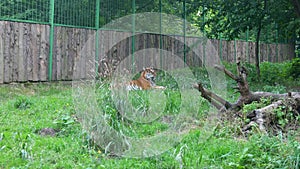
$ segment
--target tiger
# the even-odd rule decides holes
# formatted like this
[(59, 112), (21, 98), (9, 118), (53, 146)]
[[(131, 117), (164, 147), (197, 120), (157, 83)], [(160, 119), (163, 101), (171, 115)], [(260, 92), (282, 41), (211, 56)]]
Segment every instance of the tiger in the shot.
[(136, 80), (133, 80), (128, 83), (127, 86), (127, 90), (141, 90), (158, 89), (166, 89), (166, 87), (162, 86), (160, 86), (156, 85), (155, 81), (156, 75), (156, 73), (153, 67), (146, 67), (148, 68), (143, 68), (143, 72), (142, 70), (140, 77)]

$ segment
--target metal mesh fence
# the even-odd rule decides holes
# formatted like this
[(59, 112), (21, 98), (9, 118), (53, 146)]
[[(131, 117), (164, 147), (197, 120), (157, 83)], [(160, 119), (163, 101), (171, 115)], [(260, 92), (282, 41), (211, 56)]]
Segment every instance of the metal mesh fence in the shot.
[[(172, 15), (192, 23), (192, 19), (189, 14), (194, 10), (193, 6), (185, 1), (161, 0), (1, 0), (0, 5), (0, 20), (6, 20), (45, 24), (53, 24), (56, 26), (81, 27), (95, 29), (109, 29), (106, 25), (119, 18), (133, 14), (148, 12), (157, 12)], [(170, 25), (170, 21), (166, 20), (162, 17), (158, 25), (152, 25), (152, 21), (149, 21), (148, 27), (154, 26), (162, 28), (160, 33), (169, 34), (176, 34), (188, 36), (195, 36), (199, 35), (194, 30), (183, 22), (172, 20), (175, 26), (171, 28), (164, 29), (164, 25)], [(276, 29), (276, 23), (273, 30), (262, 30), (261, 42), (262, 41), (269, 43), (285, 43), (289, 42), (286, 33)], [(204, 24), (205, 22), (205, 13), (204, 8), (200, 5), (199, 10)], [(247, 41), (249, 38), (249, 34), (255, 34), (252, 32), (243, 34), (239, 38)], [(138, 32), (142, 30), (133, 30), (140, 27), (136, 25), (133, 29), (131, 24), (125, 31), (134, 31)], [(204, 31), (203, 25), (197, 24), (202, 31)], [(50, 22), (52, 18), (54, 22)], [(124, 24), (121, 28), (124, 29)]]
[[(105, 29), (105, 25), (116, 19), (133, 14), (147, 12), (161, 12), (176, 16), (181, 18), (185, 18), (186, 7), (184, 2), (165, 0), (134, 0), (136, 1), (128, 0), (28, 0), (24, 1), (20, 0), (2, 0), (0, 3), (0, 20), (7, 20), (38, 23), (45, 24), (51, 24), (51, 19), (53, 16), (54, 25), (65, 26), (95, 28), (101, 28)], [(54, 11), (51, 10), (52, 3), (54, 7)], [(164, 24), (162, 20), (161, 24)]]
[(95, 27), (96, 13), (97, 9), (96, 2), (95, 0), (79, 0), (81, 1), (75, 0), (55, 0), (54, 3), (55, 8), (54, 9), (54, 22), (55, 24), (64, 25), (74, 26), (85, 27)]
[(0, 5), (0, 18), (4, 20), (23, 21), (41, 23), (48, 23), (50, 18), (50, 1), (48, 0), (34, 0), (29, 1), (7, 0), (1, 0)]

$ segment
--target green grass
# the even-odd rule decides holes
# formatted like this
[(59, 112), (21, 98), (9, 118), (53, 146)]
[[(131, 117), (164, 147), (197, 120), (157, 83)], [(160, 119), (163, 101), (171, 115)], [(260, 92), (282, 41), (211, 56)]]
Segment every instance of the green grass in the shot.
[[(215, 110), (210, 108), (209, 104), (200, 97), (200, 93), (186, 87), (183, 94), (179, 92), (178, 86), (170, 76), (160, 74), (160, 85), (168, 85), (168, 89), (162, 92), (166, 100), (166, 106), (159, 115), (171, 119), (179, 115), (177, 123), (181, 127), (185, 125), (192, 125), (193, 129), (186, 134), (181, 141), (173, 144), (169, 150), (160, 155), (146, 158), (131, 158), (117, 157), (105, 152), (105, 146), (91, 142), (89, 132), (83, 129), (81, 124), (77, 121), (76, 106), (73, 102), (72, 86), (60, 83), (40, 84), (0, 85), (0, 168), (181, 168), (296, 168), (300, 168), (300, 144), (295, 135), (281, 136), (269, 136), (255, 133), (246, 138), (236, 134), (238, 127), (228, 122), (228, 126), (221, 126), (214, 123), (212, 119), (212, 114)], [(161, 119), (156, 119), (150, 123), (129, 120), (120, 115), (115, 105), (107, 84), (96, 86), (97, 104), (105, 114), (110, 126), (117, 131), (122, 131), (125, 135), (136, 138), (150, 137), (167, 130), (171, 123)], [(145, 92), (132, 92), (127, 96), (134, 108), (149, 109), (151, 104), (149, 100), (149, 91)], [(56, 137), (46, 136), (40, 136), (39, 131), (44, 128), (52, 128), (58, 131)], [(259, 88), (277, 92), (281, 92), (289, 87), (273, 87), (268, 83)], [(204, 71), (196, 76), (207, 85), (209, 84)], [(229, 93), (227, 99), (234, 100), (239, 96), (228, 88)], [(152, 95), (153, 99), (160, 99), (162, 95)], [(165, 143), (158, 141), (154, 146)], [(194, 95), (198, 97), (188, 97)], [(192, 103), (196, 100), (197, 104)], [(161, 79), (169, 79), (164, 81)]]

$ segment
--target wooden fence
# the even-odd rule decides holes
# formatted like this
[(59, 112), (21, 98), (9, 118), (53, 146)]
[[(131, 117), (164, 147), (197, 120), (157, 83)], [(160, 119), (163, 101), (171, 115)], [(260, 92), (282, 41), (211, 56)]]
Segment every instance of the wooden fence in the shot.
[[(0, 83), (22, 82), (33, 81), (48, 81), (50, 74), (52, 80), (71, 80), (74, 78), (87, 78), (91, 72), (93, 67), (96, 54), (98, 54), (99, 72), (105, 70), (105, 64), (109, 64), (116, 65), (130, 55), (134, 51), (142, 53), (144, 58), (140, 59), (136, 62), (132, 59), (126, 61), (122, 64), (135, 64), (138, 70), (140, 65), (144, 64), (139, 62), (148, 62), (157, 64), (151, 66), (158, 66), (158, 64), (168, 64), (172, 67), (176, 67), (177, 62), (170, 60), (164, 63), (158, 63), (159, 58), (155, 58), (156, 53), (151, 50), (147, 51), (146, 49), (161, 49), (167, 51), (172, 55), (178, 55), (185, 61), (187, 65), (196, 66), (203, 66), (204, 62), (210, 55), (214, 55), (224, 61), (234, 62), (237, 57), (241, 57), (243, 61), (254, 63), (255, 49), (255, 43), (251, 42), (241, 41), (209, 40), (213, 49), (204, 48), (200, 37), (185, 37), (173, 35), (171, 36), (146, 33), (136, 35), (133, 40), (131, 32), (124, 32), (101, 30), (96, 35), (96, 30), (62, 27), (54, 27), (54, 43), (50, 44), (50, 25), (33, 24), (4, 21), (0, 21)], [(260, 43), (260, 61), (280, 62), (294, 58), (294, 46), (291, 44), (268, 44)], [(53, 44), (52, 69), (49, 69), (49, 48)], [(214, 53), (206, 52), (206, 50), (214, 50)]]

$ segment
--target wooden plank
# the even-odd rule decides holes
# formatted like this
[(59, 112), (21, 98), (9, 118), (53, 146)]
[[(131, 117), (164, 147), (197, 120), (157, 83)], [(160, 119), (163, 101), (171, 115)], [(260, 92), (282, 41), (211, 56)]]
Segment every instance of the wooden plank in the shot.
[(18, 78), (18, 46), (19, 48), (18, 43), (19, 39), (18, 35), (18, 31), (20, 24), (20, 23), (15, 22), (11, 22), (11, 34), (10, 38), (11, 38), (10, 48), (10, 52), (12, 60), (12, 75), (11, 73), (12, 78), (12, 82), (17, 82)]
[[(82, 74), (81, 77), (84, 78), (88, 78), (89, 80), (90, 76), (89, 78), (90, 68), (90, 56), (92, 53), (92, 45), (94, 41), (95, 37), (91, 37), (87, 36), (86, 38), (87, 38), (84, 45), (84, 49), (82, 54), (81, 57), (82, 57), (81, 60), (81, 66), (82, 64), (81, 69)], [(100, 59), (102, 55), (99, 51)], [(101, 41), (99, 44), (100, 45), (102, 45)], [(96, 36), (96, 35), (97, 34), (93, 35)]]
[(12, 60), (10, 52), (11, 34), (11, 24), (9, 22), (5, 22), (5, 31), (3, 32), (6, 32), (4, 36), (3, 35), (4, 39), (4, 81), (5, 83), (9, 83), (12, 82), (11, 76), (12, 72)]
[(56, 27), (56, 52), (55, 56), (56, 58), (55, 62), (56, 68), (55, 70), (56, 80), (61, 80), (62, 78), (62, 62), (63, 54), (65, 50), (61, 49), (63, 48), (63, 44), (64, 44), (62, 39), (63, 39), (64, 34), (63, 33), (62, 27)]
[(255, 63), (255, 52), (256, 46), (255, 42), (248, 42), (249, 44), (249, 50), (248, 48), (249, 51), (250, 63)]
[(62, 49), (64, 52), (64, 54), (62, 56), (62, 80), (66, 80), (67, 79), (68, 69), (68, 62), (69, 50), (70, 32), (69, 34), (70, 30), (68, 28), (64, 28), (62, 29), (64, 33), (63, 44), (64, 44)]
[(40, 72), (39, 76), (39, 80), (42, 81), (47, 81), (47, 68), (48, 70), (47, 61), (47, 54), (49, 50), (47, 46), (47, 35), (49, 35), (47, 29), (48, 26), (44, 25), (41, 25), (41, 29), (40, 46), (39, 63), (39, 72)]
[(31, 79), (32, 79), (32, 73), (30, 73), (30, 71), (32, 68), (32, 56), (31, 43), (32, 39), (31, 30), (31, 24), (27, 23), (26, 23), (24, 27), (24, 59), (25, 57), (24, 64), (25, 69), (24, 72), (25, 80), (27, 81)]
[(25, 61), (24, 50), (24, 28), (26, 25), (22, 23), (20, 23), (19, 26), (18, 31), (19, 29), (19, 34), (16, 36), (19, 36), (18, 46), (17, 51), (18, 49), (17, 53), (18, 57), (18, 70), (17, 68), (18, 74), (18, 79), (16, 79), (20, 82), (22, 82), (26, 81), (25, 72), (25, 64), (24, 64), (26, 60)]
[[(52, 80), (55, 80), (53, 81), (57, 80), (57, 62), (58, 46), (57, 48), (58, 44), (57, 45), (58, 41), (57, 43), (58, 39), (58, 33), (57, 31), (59, 27), (54, 27), (53, 43), (53, 48), (52, 63), (53, 63), (52, 66)], [(49, 57), (49, 54), (48, 55)]]
[(238, 53), (237, 56), (238, 57), (242, 58), (243, 63), (244, 62), (248, 62), (247, 50), (248, 42), (244, 41), (239, 41), (239, 45), (237, 45), (237, 51), (239, 51), (240, 48), (244, 49), (241, 51), (243, 52), (236, 52)]
[(3, 38), (0, 38), (0, 84), (2, 84), (4, 81), (4, 39), (6, 37), (4, 36), (5, 32), (4, 33), (5, 29), (5, 22), (1, 21), (0, 22), (0, 37), (3, 37)]
[(263, 62), (266, 56), (266, 48), (267, 50), (266, 44), (263, 43), (259, 45), (259, 58), (260, 62)]
[(60, 27), (60, 43), (58, 47), (59, 47), (60, 51), (60, 55), (57, 56), (58, 62), (57, 67), (58, 65), (57, 69), (58, 73), (57, 71), (58, 80), (62, 80), (64, 77), (63, 78), (64, 72), (64, 61), (66, 54), (66, 48), (67, 44), (65, 43), (68, 37), (66, 35), (66, 31), (65, 27)]
[(69, 42), (69, 46), (68, 51), (69, 51), (68, 55), (67, 68), (67, 79), (64, 80), (72, 80), (73, 74), (74, 60), (76, 52), (76, 38), (77, 30), (79, 29), (71, 28), (69, 33), (69, 37), (71, 37), (70, 41), (67, 42)]
[(77, 54), (78, 55), (77, 58), (78, 59), (76, 63), (74, 68), (77, 73), (77, 77), (73, 76), (73, 80), (76, 79), (84, 79), (85, 77), (85, 56), (83, 56), (87, 53), (86, 42), (86, 38), (88, 35), (88, 30), (83, 31), (79, 36), (78, 46), (79, 50)]
[(38, 64), (37, 60), (38, 54), (38, 37), (39, 33), (38, 32), (39, 30), (37, 25), (33, 24), (31, 26), (31, 45), (32, 55), (30, 56), (30, 60), (31, 64), (27, 66), (29, 66), (29, 72), (31, 79), (28, 80), (37, 81), (38, 79)]
[[(75, 54), (73, 56), (73, 63), (72, 72), (71, 72), (72, 74), (71, 79), (77, 78), (76, 79), (80, 78), (81, 72), (80, 66), (81, 67), (83, 67), (83, 65), (81, 65), (80, 50), (81, 50), (80, 43), (80, 38), (81, 34), (84, 34), (84, 29), (75, 29), (74, 45), (74, 50)], [(79, 69), (77, 68), (78, 66), (79, 68)]]

